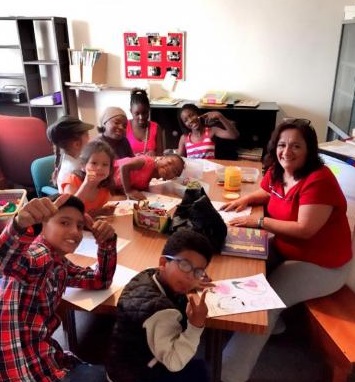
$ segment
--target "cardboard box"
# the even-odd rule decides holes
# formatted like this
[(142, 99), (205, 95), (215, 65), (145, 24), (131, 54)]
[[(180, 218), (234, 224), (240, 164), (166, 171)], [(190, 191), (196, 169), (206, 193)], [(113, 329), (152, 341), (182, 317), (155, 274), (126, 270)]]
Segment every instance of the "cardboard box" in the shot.
[[(70, 79), (70, 83), (87, 84), (105, 84), (107, 76), (107, 53), (100, 53), (100, 57), (94, 62), (94, 65), (91, 65), (83, 63), (77, 63), (69, 65)], [(80, 51), (69, 50), (69, 54), (74, 55), (72, 54)], [(78, 58), (75, 59), (70, 62), (78, 62)]]
[(104, 84), (108, 81), (106, 81), (107, 65), (107, 53), (101, 53), (100, 57), (99, 58), (95, 63), (93, 66), (85, 65), (82, 66), (82, 83), (89, 83)]
[(77, 83), (81, 83), (81, 65), (70, 65), (69, 69), (70, 73), (70, 82)]

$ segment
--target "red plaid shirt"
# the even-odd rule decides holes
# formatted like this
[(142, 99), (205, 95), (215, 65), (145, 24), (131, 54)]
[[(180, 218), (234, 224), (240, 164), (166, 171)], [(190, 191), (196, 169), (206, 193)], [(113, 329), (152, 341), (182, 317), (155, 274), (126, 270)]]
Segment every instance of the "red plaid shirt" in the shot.
[(32, 381), (41, 382), (58, 381), (64, 378), (67, 371), (66, 366), (69, 361), (58, 343), (51, 336), (61, 323), (56, 311), (66, 286), (88, 289), (101, 289), (110, 287), (115, 270), (117, 258), (116, 247), (116, 236), (98, 247), (98, 265), (95, 270), (76, 266), (66, 258), (56, 252), (52, 246), (40, 235), (36, 237), (27, 233), (23, 234), (18, 233), (10, 222), (0, 235), (0, 381), (16, 382)]

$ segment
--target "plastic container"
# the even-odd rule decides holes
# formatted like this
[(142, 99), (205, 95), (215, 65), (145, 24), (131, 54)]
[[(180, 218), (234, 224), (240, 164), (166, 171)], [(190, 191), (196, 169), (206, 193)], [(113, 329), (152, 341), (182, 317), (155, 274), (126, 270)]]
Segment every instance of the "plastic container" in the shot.
[(221, 167), (217, 167), (215, 171), (217, 183), (221, 185), (225, 184), (224, 183), (225, 173), (225, 166), (219, 166)]
[(228, 166), (225, 168), (224, 189), (227, 191), (236, 191), (240, 190), (241, 186), (242, 178), (242, 173), (240, 167), (234, 166)]
[(258, 179), (260, 173), (258, 169), (250, 167), (240, 167), (242, 174), (242, 182), (249, 183), (255, 183)]
[[(260, 173), (258, 169), (250, 167), (240, 167), (242, 175), (242, 183), (254, 183), (258, 180), (259, 176)], [(222, 185), (224, 184), (225, 176), (225, 166), (220, 166), (222, 167), (218, 167), (215, 171), (216, 175), (216, 180), (218, 184)]]
[[(10, 219), (14, 216), (27, 200), (27, 193), (25, 189), (6, 189), (4, 190), (0, 190), (0, 231), (4, 228), (8, 221)], [(7, 212), (5, 207), (7, 203), (13, 204), (13, 208), (10, 208)]]
[(204, 168), (203, 163), (195, 159), (189, 158), (184, 158), (185, 166), (185, 167), (181, 175), (182, 178), (187, 178), (202, 179), (203, 175), (203, 170)]

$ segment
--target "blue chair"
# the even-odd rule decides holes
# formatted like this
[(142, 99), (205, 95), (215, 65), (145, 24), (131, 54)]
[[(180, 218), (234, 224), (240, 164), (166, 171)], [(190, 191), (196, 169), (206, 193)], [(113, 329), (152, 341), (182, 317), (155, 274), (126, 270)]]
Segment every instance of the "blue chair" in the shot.
[(51, 177), (54, 170), (55, 161), (55, 157), (56, 156), (52, 155), (47, 156), (35, 159), (31, 164), (31, 173), (36, 192), (38, 197), (53, 195), (58, 193), (58, 189), (53, 186), (51, 182)]

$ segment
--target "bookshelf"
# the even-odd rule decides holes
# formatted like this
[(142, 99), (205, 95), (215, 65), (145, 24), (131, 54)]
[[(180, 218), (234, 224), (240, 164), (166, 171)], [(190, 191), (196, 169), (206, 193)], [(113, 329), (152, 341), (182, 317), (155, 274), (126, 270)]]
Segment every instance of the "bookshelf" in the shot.
[[(69, 41), (67, 23), (66, 18), (58, 17), (0, 17), (0, 56), (1, 60), (0, 73), (0, 88), (10, 85), (24, 87), (24, 98), (21, 102), (5, 101), (0, 102), (0, 114), (24, 116), (34, 116), (44, 120), (48, 125), (64, 114), (77, 115), (77, 103), (75, 95), (66, 88), (64, 84), (69, 80), (69, 60), (68, 55)], [(33, 104), (32, 99), (60, 92), (61, 98), (60, 103), (44, 105)]]

